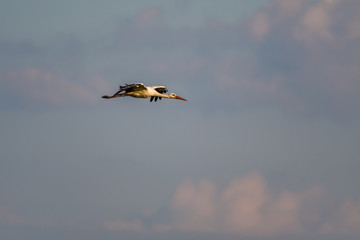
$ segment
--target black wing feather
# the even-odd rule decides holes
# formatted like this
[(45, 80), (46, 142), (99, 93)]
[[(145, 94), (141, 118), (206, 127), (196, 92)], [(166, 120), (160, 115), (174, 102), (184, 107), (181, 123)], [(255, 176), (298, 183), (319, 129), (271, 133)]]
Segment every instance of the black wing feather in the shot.
[(168, 90), (164, 87), (159, 87), (154, 89), (156, 90), (156, 91), (162, 94), (167, 92)]
[[(168, 90), (164, 87), (158, 87), (154, 89), (156, 90), (156, 91), (162, 94), (166, 93)], [(156, 103), (157, 99), (161, 100), (163, 98), (161, 97), (155, 97), (155, 101)]]
[(135, 91), (140, 89), (144, 89), (146, 87), (141, 83), (137, 83), (133, 84), (127, 84), (124, 86), (120, 86), (120, 93), (121, 91), (130, 92)]
[(145, 89), (145, 88), (144, 84), (140, 83), (137, 83), (133, 84), (126, 84), (123, 86), (120, 85), (119, 89), (120, 90), (113, 95), (114, 96), (121, 93), (121, 92), (125, 92), (126, 93), (135, 91)]

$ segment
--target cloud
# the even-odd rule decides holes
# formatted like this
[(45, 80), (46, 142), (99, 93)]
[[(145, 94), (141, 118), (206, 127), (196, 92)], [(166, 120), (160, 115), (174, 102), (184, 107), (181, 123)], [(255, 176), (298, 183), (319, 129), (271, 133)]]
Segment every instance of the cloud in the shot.
[(156, 24), (158, 22), (162, 12), (160, 7), (150, 7), (136, 14), (133, 19), (133, 24), (137, 27), (144, 27)]
[(0, 205), (0, 225), (19, 224), (21, 224), (25, 223), (25, 218), (20, 215), (12, 212), (6, 207), (2, 205)]
[(212, 231), (214, 226), (215, 210), (214, 200), (215, 195), (215, 191), (214, 187), (212, 183), (208, 181), (200, 181), (196, 186), (189, 180), (187, 180), (180, 185), (175, 194), (173, 200), (171, 204), (172, 208), (176, 211), (175, 216), (175, 221), (178, 228), (182, 230), (189, 231), (193, 230), (208, 231)]
[(270, 30), (269, 19), (268, 20), (269, 16), (266, 13), (262, 12), (258, 13), (257, 13), (256, 17), (254, 17), (253, 21), (252, 21), (250, 29), (253, 36), (260, 39), (267, 35)]
[[(359, 1), (346, 1), (326, 0), (314, 1), (304, 0), (296, 1), (273, 0), (262, 10), (255, 14), (249, 25), (249, 33), (256, 41), (252, 44), (256, 50), (256, 59), (254, 63), (254, 71), (259, 72), (258, 79), (263, 82), (272, 83), (278, 86), (271, 97), (275, 103), (290, 111), (307, 112), (313, 114), (324, 114), (332, 117), (341, 115), (346, 116), (355, 116), (359, 114), (357, 106), (360, 102), (359, 94), (360, 90), (360, 72), (357, 67), (360, 63), (360, 50), (357, 46), (360, 41), (360, 37), (358, 23), (360, 19), (358, 14), (350, 9), (360, 7)], [(251, 81), (257, 80), (251, 77)]]
[(145, 228), (141, 220), (126, 221), (124, 220), (113, 220), (111, 221), (106, 221), (104, 224), (105, 229), (111, 230), (114, 231), (128, 231), (141, 232), (145, 231)]
[[(170, 201), (165, 222), (156, 217), (157, 213), (153, 210), (143, 212), (141, 216), (128, 221), (121, 218), (104, 221), (102, 227), (107, 231), (155, 234), (171, 232), (198, 233), (269, 238), (284, 236), (311, 236), (322, 237), (331, 235), (342, 236), (360, 236), (360, 201), (346, 198), (336, 206), (330, 206), (326, 203), (327, 199), (324, 189), (320, 186), (314, 186), (301, 191), (292, 191), (284, 190), (275, 192), (268, 188), (265, 178), (256, 171), (240, 178), (233, 179), (226, 185), (219, 187), (212, 181), (208, 180), (193, 181), (187, 178), (177, 186)], [(57, 227), (81, 226), (81, 224), (72, 222), (56, 223), (50, 219), (43, 221), (26, 221), (21, 215), (14, 213), (4, 206), (0, 204), (0, 225), (19, 224), (25, 224), (29, 226), (38, 226), (50, 228)]]
[(224, 228), (232, 232), (249, 235), (273, 235), (290, 232), (291, 233), (295, 233), (299, 232), (301, 228), (299, 222), (298, 216), (300, 200), (295, 194), (286, 191), (274, 198), (267, 190), (264, 179), (258, 174), (254, 173), (242, 179), (236, 179), (231, 182), (221, 195), (221, 203), (220, 203), (225, 210), (223, 214), (224, 222)]
[(3, 83), (11, 89), (11, 93), (26, 100), (35, 100), (48, 103), (55, 105), (60, 105), (78, 102), (95, 102), (99, 97), (100, 90), (108, 89), (107, 83), (102, 78), (94, 78), (85, 84), (77, 83), (56, 75), (51, 72), (35, 68), (29, 68), (10, 72), (5, 75)]
[(210, 182), (201, 182), (197, 184), (192, 183), (188, 180), (184, 183), (180, 185), (174, 195), (171, 205), (174, 212), (174, 227), (186, 231), (219, 232), (245, 235), (260, 236), (272, 236), (287, 233), (298, 233), (302, 230), (298, 218), (301, 200), (301, 196), (285, 191), (277, 196), (273, 196), (268, 190), (264, 179), (258, 173), (253, 173), (243, 178), (232, 180), (227, 187), (215, 195), (215, 186)]
[(330, 1), (324, 0), (319, 2), (315, 5), (306, 9), (305, 13), (300, 17), (300, 21), (295, 32), (295, 37), (300, 41), (312, 41), (315, 39), (323, 40), (324, 41), (332, 39), (333, 35), (331, 31), (332, 20), (331, 18), (332, 12), (336, 6), (335, 5), (337, 1)]
[(250, 27), (251, 32), (255, 37), (262, 38), (266, 38), (270, 32), (276, 31), (280, 31), (285, 28), (288, 33), (295, 36), (297, 40), (304, 41), (302, 40), (307, 40), (311, 41), (315, 39), (325, 40), (327, 39), (331, 39), (333, 33), (331, 27), (333, 23), (337, 19), (333, 19), (333, 14), (337, 9), (339, 1), (327, 0), (314, 1), (308, 0), (291, 1), (281, 0), (272, 0), (268, 5), (268, 6), (261, 11), (255, 14), (255, 15), (251, 22)]
[(345, 234), (360, 235), (360, 201), (346, 200), (340, 206), (332, 215), (330, 220), (324, 223), (320, 231), (325, 234)]
[(318, 236), (332, 234), (348, 236), (359, 235), (360, 223), (360, 203), (353, 200), (346, 200), (334, 209), (326, 209), (324, 214), (323, 208), (326, 197), (323, 188), (319, 186), (314, 186), (301, 192), (293, 192), (286, 190), (275, 193), (268, 188), (265, 180), (259, 173), (252, 173), (242, 178), (234, 179), (225, 187), (218, 189), (213, 182), (206, 180), (195, 182), (188, 179), (179, 185), (174, 194), (170, 204), (172, 220), (166, 223), (155, 224), (151, 230), (161, 232), (175, 230), (187, 232), (218, 233), (258, 237), (294, 236), (298, 235), (305, 236)]

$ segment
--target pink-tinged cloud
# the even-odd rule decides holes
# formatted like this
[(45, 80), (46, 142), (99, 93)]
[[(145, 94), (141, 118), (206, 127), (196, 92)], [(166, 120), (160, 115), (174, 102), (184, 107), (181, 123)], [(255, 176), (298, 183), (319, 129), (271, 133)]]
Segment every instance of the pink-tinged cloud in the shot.
[(252, 22), (250, 28), (250, 30), (252, 34), (255, 38), (260, 39), (264, 38), (270, 30), (269, 17), (266, 13), (262, 12), (258, 12), (260, 13), (257, 13)]
[(323, 41), (332, 40), (333, 36), (331, 29), (332, 23), (333, 20), (331, 16), (333, 11), (336, 9), (336, 5), (338, 1), (328, 0), (324, 0), (317, 3), (317, 4), (307, 9), (305, 13), (302, 16), (299, 23), (294, 32), (295, 38), (300, 41), (306, 41), (310, 42), (316, 40), (321, 40)]
[(13, 225), (20, 224), (24, 224), (25, 222), (24, 217), (21, 216), (21, 215), (14, 213), (4, 206), (2, 205), (0, 205), (0, 225), (9, 225), (15, 224)]
[(138, 27), (145, 27), (151, 25), (152, 25), (158, 21), (161, 16), (161, 14), (162, 12), (160, 7), (152, 7), (142, 11), (136, 15), (135, 15), (133, 19), (133, 23)]
[(201, 232), (235, 234), (243, 236), (266, 237), (271, 237), (287, 235), (293, 235), (312, 236), (328, 234), (360, 235), (360, 203), (352, 200), (344, 201), (337, 209), (328, 209), (325, 217), (320, 209), (326, 199), (324, 191), (320, 186), (315, 186), (300, 192), (293, 192), (286, 190), (276, 193), (270, 191), (264, 178), (259, 173), (253, 173), (241, 178), (235, 179), (222, 189), (217, 189), (213, 182), (205, 180), (197, 182), (186, 180), (179, 185), (170, 204), (173, 215), (172, 222), (153, 225), (153, 231), (162, 231), (179, 230), (189, 232)]
[(295, 234), (302, 232), (299, 216), (302, 198), (300, 195), (285, 191), (277, 196), (270, 193), (267, 188), (265, 180), (257, 172), (240, 179), (235, 179), (222, 191), (215, 194), (215, 185), (208, 181), (203, 181), (198, 184), (194, 184), (188, 180), (179, 186), (175, 194), (171, 205), (174, 211), (174, 223), (173, 228), (188, 231), (215, 232), (219, 232), (253, 236), (273, 236), (286, 233)]
[(141, 232), (145, 231), (145, 228), (141, 220), (126, 221), (124, 220), (113, 220), (111, 221), (106, 221), (104, 224), (104, 228), (109, 230), (116, 231), (126, 231)]
[(341, 205), (333, 214), (329, 220), (322, 225), (321, 232), (325, 234), (331, 234), (354, 235), (360, 235), (360, 201), (346, 200)]
[(309, 0), (290, 1), (286, 0), (274, 0), (269, 2), (268, 6), (263, 10), (256, 13), (250, 23), (249, 28), (252, 35), (256, 39), (260, 40), (266, 37), (270, 32), (270, 31), (274, 31), (277, 25), (298, 14), (304, 6), (304, 4)]
[(333, 21), (337, 21), (331, 16), (338, 6), (339, 1), (333, 0), (322, 0), (318, 1), (304, 0), (293, 1), (281, 0), (272, 0), (264, 10), (257, 13), (254, 17), (250, 25), (250, 31), (254, 37), (260, 38), (264, 38), (272, 31), (278, 31), (277, 28), (281, 25), (292, 25), (289, 34), (291, 34), (300, 40), (307, 40), (311, 41), (318, 38), (323, 40), (332, 38), (331, 28)]
[[(360, 17), (357, 11), (351, 10), (360, 7), (360, 1), (318, 0), (320, 1), (301, 0), (297, 1), (273, 0), (253, 17), (249, 24), (249, 33), (253, 42), (253, 46), (257, 49), (255, 61), (252, 62), (254, 67), (251, 71), (245, 70), (245, 77), (238, 81), (238, 86), (244, 85), (246, 75), (254, 87), (248, 90), (261, 99), (265, 91), (257, 91), (261, 88), (265, 90), (267, 86), (272, 86), (268, 99), (272, 99), (277, 103), (282, 103), (283, 106), (293, 102), (290, 108), (296, 108), (320, 112), (327, 108), (329, 112), (358, 112), (356, 105), (360, 103), (360, 72), (358, 67), (360, 63), (360, 50), (358, 46), (360, 39), (360, 29), (359, 25)], [(235, 79), (239, 76), (235, 68), (230, 68), (228, 75)], [(253, 85), (258, 81), (263, 82), (257, 86)]]
[(277, 196), (273, 196), (267, 189), (264, 179), (258, 173), (254, 173), (244, 178), (233, 180), (223, 193), (221, 204), (225, 207), (224, 218), (224, 229), (236, 233), (248, 235), (258, 235), (269, 236), (288, 233), (295, 234), (302, 232), (302, 228), (299, 221), (299, 213), (301, 201), (300, 196), (290, 192), (285, 191)]
[[(323, 188), (316, 185), (301, 191), (294, 191), (284, 190), (276, 192), (270, 190), (264, 177), (255, 172), (240, 178), (234, 179), (222, 188), (218, 188), (214, 182), (207, 180), (194, 181), (187, 179), (179, 184), (169, 204), (170, 221), (160, 222), (154, 219), (153, 224), (144, 224), (142, 217), (131, 221), (119, 220), (106, 221), (103, 225), (105, 229), (113, 231), (127, 231), (147, 233), (162, 233), (172, 231), (207, 233), (214, 234), (227, 234), (252, 237), (272, 238), (280, 236), (325, 236), (329, 235), (360, 236), (360, 201), (350, 199), (344, 200), (336, 207), (328, 207), (326, 203), (327, 197)], [(148, 219), (156, 213), (152, 210), (143, 216)]]
[(25, 69), (11, 72), (5, 75), (5, 84), (12, 90), (12, 94), (27, 100), (40, 101), (56, 105), (66, 104), (80, 102), (94, 102), (98, 100), (101, 92), (109, 89), (107, 83), (101, 78), (93, 78), (83, 83), (71, 81), (63, 77), (55, 75), (51, 72), (33, 68)]
[(175, 194), (171, 205), (175, 212), (175, 221), (176, 227), (182, 230), (189, 231), (195, 230), (206, 231), (212, 231), (214, 230), (215, 210), (215, 201), (214, 203), (215, 191), (214, 186), (211, 182), (207, 181), (200, 181), (197, 185), (193, 184), (190, 180), (187, 180), (181, 184)]
[(221, 196), (221, 203), (224, 207), (224, 211), (223, 215), (224, 221), (224, 227), (232, 232), (247, 232), (259, 225), (262, 218), (261, 214), (259, 211), (262, 206), (268, 201), (270, 196), (268, 195), (264, 181), (260, 175), (254, 173), (242, 179), (234, 179), (225, 190)]

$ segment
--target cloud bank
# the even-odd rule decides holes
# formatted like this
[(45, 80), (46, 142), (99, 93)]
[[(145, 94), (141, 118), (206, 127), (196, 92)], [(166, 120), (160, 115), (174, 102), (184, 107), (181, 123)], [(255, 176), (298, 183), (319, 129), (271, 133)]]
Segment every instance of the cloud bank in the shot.
[(360, 201), (349, 199), (337, 204), (335, 208), (326, 204), (327, 195), (321, 186), (317, 186), (298, 192), (293, 192), (286, 190), (274, 192), (269, 189), (265, 180), (260, 174), (255, 172), (241, 178), (234, 179), (222, 188), (218, 188), (214, 182), (207, 180), (192, 181), (188, 179), (179, 184), (169, 204), (169, 213), (172, 219), (165, 223), (157, 223), (146, 227), (141, 218), (131, 221), (117, 220), (105, 222), (104, 227), (109, 230), (123, 230), (141, 232), (161, 232), (176, 231), (234, 235), (254, 237), (307, 236), (326, 236), (330, 235), (345, 236), (360, 236)]
[(282, 105), (292, 109), (314, 113), (333, 115), (351, 115), (360, 113), (356, 107), (359, 103), (360, 80), (360, 73), (357, 66), (360, 62), (359, 51), (360, 33), (358, 24), (360, 17), (352, 9), (359, 7), (359, 1), (343, 1), (329, 0), (311, 1), (307, 0), (293, 1), (276, 0), (271, 2), (262, 10), (256, 14), (249, 24), (250, 33), (257, 41), (255, 45), (257, 49), (257, 70), (266, 74), (262, 77), (275, 84), (279, 90), (274, 96), (284, 96), (284, 89), (287, 97)]

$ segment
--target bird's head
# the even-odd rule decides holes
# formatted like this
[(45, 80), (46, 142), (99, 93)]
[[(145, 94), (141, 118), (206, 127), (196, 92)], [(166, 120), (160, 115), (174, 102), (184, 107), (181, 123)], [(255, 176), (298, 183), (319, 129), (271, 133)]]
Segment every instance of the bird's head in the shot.
[(169, 96), (169, 98), (183, 100), (183, 101), (187, 101), (187, 100), (183, 98), (178, 96), (174, 93), (170, 93)]

